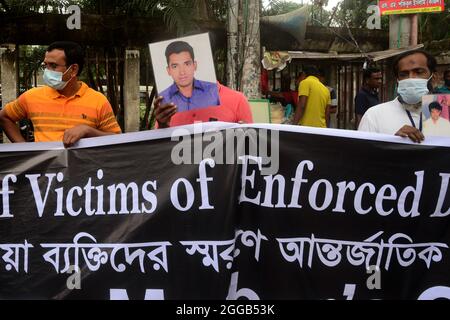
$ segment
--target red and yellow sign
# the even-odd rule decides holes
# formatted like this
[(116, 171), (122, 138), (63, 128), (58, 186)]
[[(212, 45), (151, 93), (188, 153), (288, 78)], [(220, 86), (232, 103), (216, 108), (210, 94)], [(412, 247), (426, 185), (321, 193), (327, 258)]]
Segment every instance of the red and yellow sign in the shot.
[(445, 5), (444, 0), (379, 0), (379, 4), (381, 15), (404, 14), (424, 13), (437, 12), (441, 12), (445, 10)]

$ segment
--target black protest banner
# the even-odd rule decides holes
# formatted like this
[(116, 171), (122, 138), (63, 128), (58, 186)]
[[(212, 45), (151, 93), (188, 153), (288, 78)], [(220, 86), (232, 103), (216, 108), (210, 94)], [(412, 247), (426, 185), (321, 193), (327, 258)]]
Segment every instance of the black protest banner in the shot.
[(423, 145), (409, 144), (400, 139), (342, 131), (305, 129), (286, 126), (237, 126), (217, 123), (206, 125), (86, 140), (76, 148), (67, 150), (56, 144), (5, 146), (1, 148), (0, 275), (0, 299), (137, 299), (141, 300), (228, 299), (432, 299), (450, 296), (449, 258), (450, 228), (450, 200), (448, 189), (450, 174), (449, 141), (432, 138)]

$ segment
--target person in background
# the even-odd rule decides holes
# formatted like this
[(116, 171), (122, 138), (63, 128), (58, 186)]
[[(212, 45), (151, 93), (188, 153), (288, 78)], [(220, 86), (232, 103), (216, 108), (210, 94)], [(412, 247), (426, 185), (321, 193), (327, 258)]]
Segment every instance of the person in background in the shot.
[(394, 63), (394, 74), (398, 82), (397, 98), (384, 104), (380, 104), (369, 109), (364, 115), (359, 126), (358, 130), (362, 131), (389, 134), (395, 135), (409, 139), (416, 143), (422, 142), (425, 138), (422, 132), (423, 126), (422, 97), (428, 94), (432, 91), (431, 80), (437, 64), (436, 59), (430, 54), (423, 50), (413, 50), (402, 54), (397, 57)]
[(382, 84), (382, 75), (381, 71), (377, 68), (369, 68), (363, 70), (363, 84), (360, 90), (357, 94), (355, 98), (356, 127), (358, 128), (362, 118), (368, 109), (380, 103), (379, 96), (379, 89)]
[(329, 117), (329, 107), (331, 103), (330, 91), (320, 82), (318, 69), (314, 66), (306, 66), (303, 71), (304, 71), (307, 78), (300, 82), (299, 89), (299, 102), (298, 102), (294, 117), (293, 124), (314, 127), (327, 128), (327, 120)]
[(448, 69), (446, 69), (443, 74), (444, 81), (444, 85), (440, 87), (436, 88), (435, 93), (439, 93), (450, 94), (450, 68)]
[(330, 92), (331, 103), (330, 104), (328, 117), (327, 121), (328, 125), (328, 129), (332, 127), (331, 122), (331, 115), (333, 114), (337, 114), (338, 108), (338, 104), (337, 93), (335, 89), (331, 87), (326, 84), (326, 77), (325, 72), (323, 69), (319, 69), (319, 80), (327, 87)]

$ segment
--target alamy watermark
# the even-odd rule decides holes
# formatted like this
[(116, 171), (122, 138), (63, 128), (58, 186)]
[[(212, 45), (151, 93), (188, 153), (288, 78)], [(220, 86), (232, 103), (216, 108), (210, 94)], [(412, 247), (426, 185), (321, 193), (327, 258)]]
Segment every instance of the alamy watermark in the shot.
[(81, 271), (78, 266), (70, 266), (68, 270), (67, 269), (67, 274), (71, 275), (67, 278), (66, 285), (69, 290), (81, 290), (81, 279), (82, 281), (81, 275)]
[(242, 164), (242, 156), (248, 156), (257, 157), (262, 159), (262, 175), (273, 175), (278, 174), (280, 153), (279, 146), (279, 131), (273, 130), (249, 128), (235, 128), (218, 131), (204, 131), (204, 126), (200, 122), (194, 125), (194, 132), (184, 128), (178, 128), (173, 131), (171, 139), (179, 143), (172, 149), (171, 158), (172, 163), (176, 165), (199, 164), (205, 159), (213, 159), (216, 164)]

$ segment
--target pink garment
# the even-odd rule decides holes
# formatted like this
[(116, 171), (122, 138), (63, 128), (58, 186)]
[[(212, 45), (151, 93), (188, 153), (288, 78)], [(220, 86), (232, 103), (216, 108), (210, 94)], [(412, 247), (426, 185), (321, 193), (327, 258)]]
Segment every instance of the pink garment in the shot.
[(442, 117), (450, 121), (449, 106), (450, 108), (450, 95), (439, 95), (437, 99), (437, 102), (442, 106), (442, 110), (441, 117)]
[(216, 121), (237, 123), (241, 121), (245, 123), (253, 123), (253, 119), (249, 103), (243, 94), (218, 83), (220, 102), (220, 106), (214, 106), (195, 110), (191, 110), (177, 113), (173, 116), (170, 123), (170, 127), (192, 124), (196, 122), (205, 122)]

